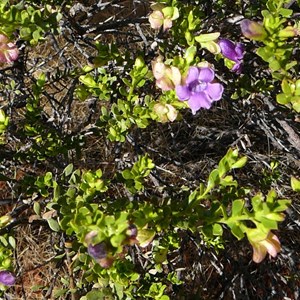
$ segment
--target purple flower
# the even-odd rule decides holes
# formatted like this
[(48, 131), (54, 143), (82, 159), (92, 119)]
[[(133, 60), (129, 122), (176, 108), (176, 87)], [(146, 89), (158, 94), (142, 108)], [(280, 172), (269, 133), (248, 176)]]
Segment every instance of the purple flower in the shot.
[(176, 86), (176, 91), (178, 98), (182, 101), (187, 100), (189, 106), (194, 114), (201, 108), (209, 109), (214, 101), (217, 101), (221, 99), (224, 88), (220, 83), (214, 83), (213, 81), (215, 76), (214, 72), (211, 68), (207, 67), (190, 67), (184, 85), (180, 85)]
[(242, 67), (242, 63), (244, 52), (244, 47), (242, 43), (239, 43), (235, 44), (231, 41), (227, 39), (222, 39), (219, 41), (219, 45), (221, 49), (221, 52), (225, 58), (230, 59), (230, 60), (235, 62), (235, 63), (231, 70), (239, 74), (241, 71)]
[(100, 242), (102, 243), (97, 244), (93, 246), (94, 245), (89, 245), (88, 247), (88, 251), (89, 255), (93, 257), (93, 258), (97, 260), (98, 259), (102, 259), (106, 258), (107, 255), (106, 246), (104, 242)]
[(10, 272), (8, 271), (0, 271), (0, 283), (4, 284), (2, 285), (10, 286), (14, 285), (16, 279), (14, 275)]

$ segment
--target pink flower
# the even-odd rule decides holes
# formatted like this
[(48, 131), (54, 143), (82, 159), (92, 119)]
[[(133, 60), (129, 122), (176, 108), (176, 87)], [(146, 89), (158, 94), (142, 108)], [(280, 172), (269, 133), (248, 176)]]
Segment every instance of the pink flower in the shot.
[(18, 49), (14, 43), (10, 42), (9, 41), (6, 35), (0, 34), (0, 63), (10, 63), (18, 59), (18, 55), (19, 53)]
[(268, 252), (274, 259), (277, 255), (281, 250), (281, 245), (279, 240), (277, 236), (270, 231), (265, 239), (259, 239), (255, 238), (255, 233), (256, 229), (253, 229), (250, 233), (249, 235), (247, 232), (248, 239), (251, 244), (253, 248), (253, 261), (257, 263), (260, 263), (266, 256)]

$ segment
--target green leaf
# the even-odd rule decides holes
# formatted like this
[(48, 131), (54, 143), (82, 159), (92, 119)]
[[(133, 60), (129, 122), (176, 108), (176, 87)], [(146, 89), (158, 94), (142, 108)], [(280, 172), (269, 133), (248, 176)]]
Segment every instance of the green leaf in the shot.
[(8, 239), (8, 241), (10, 245), (14, 250), (16, 246), (16, 242), (14, 237), (13, 236), (9, 236)]
[(236, 201), (235, 199), (232, 205), (232, 216), (240, 216), (242, 213), (244, 206), (244, 200), (240, 199), (237, 199)]
[(188, 65), (190, 65), (193, 61), (197, 51), (197, 48), (194, 46), (190, 46), (186, 51), (184, 57), (185, 58)]
[(57, 221), (51, 218), (47, 220), (49, 226), (53, 231), (58, 232), (60, 229), (60, 227)]
[(277, 221), (262, 217), (260, 218), (259, 219), (265, 228), (269, 230), (278, 229), (278, 225)]
[(289, 17), (293, 14), (293, 10), (284, 8), (280, 8), (279, 10), (279, 14), (284, 17)]
[(222, 236), (223, 232), (223, 229), (221, 225), (217, 223), (216, 222), (213, 226), (213, 235), (218, 236)]
[(39, 202), (34, 202), (33, 209), (36, 214), (36, 215), (40, 216), (41, 210)]
[(239, 240), (241, 240), (245, 235), (243, 231), (241, 229), (238, 223), (231, 223), (233, 224), (228, 224), (230, 228), (233, 235)]
[(206, 191), (206, 193), (216, 186), (220, 182), (219, 171), (218, 169), (214, 169), (210, 174), (208, 180)]
[(88, 87), (93, 88), (97, 88), (97, 84), (94, 79), (90, 74), (85, 74), (87, 75), (82, 75), (79, 77), (79, 81)]
[(291, 95), (292, 93), (290, 85), (288, 81), (284, 79), (285, 80), (282, 80), (281, 86), (283, 93), (287, 95)]
[(285, 95), (287, 94), (281, 93), (279, 94), (277, 94), (276, 97), (276, 101), (280, 104), (284, 105), (289, 103), (291, 99), (290, 96)]
[(247, 163), (247, 158), (248, 157), (244, 156), (242, 157), (230, 167), (232, 168), (230, 169), (241, 168)]
[(219, 31), (214, 33), (202, 34), (198, 36), (195, 37), (195, 40), (200, 43), (210, 42), (211, 41), (215, 41), (220, 35)]
[(127, 170), (122, 171), (122, 174), (123, 178), (127, 180), (135, 178), (134, 177), (134, 176), (130, 170), (129, 169), (125, 169)]
[(217, 54), (221, 52), (220, 47), (217, 43), (213, 41), (208, 41), (210, 42), (203, 42), (201, 43), (201, 47), (206, 49), (213, 54)]
[(299, 181), (296, 177), (292, 176), (291, 179), (291, 186), (293, 190), (294, 191), (300, 193), (300, 179)]
[(155, 235), (156, 234), (154, 230), (146, 229), (140, 229), (142, 230), (138, 230), (137, 240), (139, 241), (139, 245), (142, 247), (145, 247), (149, 245), (152, 241)]
[(73, 171), (73, 164), (69, 164), (64, 170), (63, 172), (66, 177), (68, 177)]
[(269, 203), (274, 203), (275, 199), (276, 201), (277, 196), (276, 191), (273, 189), (269, 191), (267, 196), (266, 201)]

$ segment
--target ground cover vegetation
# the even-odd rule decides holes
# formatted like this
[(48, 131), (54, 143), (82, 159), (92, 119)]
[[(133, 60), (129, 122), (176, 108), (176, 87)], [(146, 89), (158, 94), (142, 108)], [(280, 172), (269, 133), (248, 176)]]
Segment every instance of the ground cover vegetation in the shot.
[(253, 299), (297, 299), (299, 295), (300, 139), (299, 135), (300, 89), (299, 65), (300, 1), (290, 0), (233, 1), (171, 0), (160, 1), (134, 0), (107, 1), (45, 0), (18, 1), (0, 0), (0, 285), (1, 299)]

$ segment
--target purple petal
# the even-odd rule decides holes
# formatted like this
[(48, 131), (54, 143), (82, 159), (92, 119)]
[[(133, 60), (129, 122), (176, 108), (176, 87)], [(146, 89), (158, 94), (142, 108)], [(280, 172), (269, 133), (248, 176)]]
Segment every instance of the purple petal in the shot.
[(209, 109), (211, 106), (211, 102), (209, 98), (206, 93), (202, 92), (200, 92), (192, 95), (188, 101), (188, 104), (191, 109), (193, 114), (194, 114), (201, 108)]
[(240, 74), (242, 70), (242, 63), (240, 62), (238, 63), (237, 63), (232, 67), (231, 71), (236, 72), (234, 73)]
[(176, 92), (177, 96), (178, 96), (179, 100), (183, 101), (189, 99), (190, 95), (190, 91), (187, 86), (179, 85), (175, 87)]
[(244, 55), (244, 45), (242, 43), (238, 43), (235, 48), (235, 51), (237, 55), (237, 57), (240, 61), (243, 57)]
[(89, 245), (88, 247), (88, 251), (89, 255), (93, 257), (95, 259), (102, 259), (107, 257), (107, 255), (106, 246), (104, 242), (100, 242), (102, 243), (97, 244), (93, 246), (94, 245)]
[(198, 80), (206, 83), (211, 82), (214, 78), (214, 71), (210, 68), (200, 68), (200, 72), (198, 78)]
[(185, 81), (187, 85), (188, 85), (193, 82), (198, 80), (199, 74), (199, 68), (195, 67), (190, 67), (188, 71), (188, 73), (187, 77)]
[(207, 85), (206, 92), (212, 100), (212, 101), (216, 101), (221, 99), (224, 89), (222, 85), (219, 83), (208, 83)]
[(0, 271), (0, 283), (1, 283), (5, 285), (10, 286), (14, 285), (15, 281), (16, 280), (14, 275), (11, 272), (7, 271)]
[(234, 61), (237, 61), (238, 59), (236, 51), (236, 48), (235, 44), (231, 41), (227, 39), (222, 39), (219, 41), (219, 45), (221, 49), (221, 53), (227, 58)]

